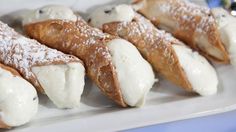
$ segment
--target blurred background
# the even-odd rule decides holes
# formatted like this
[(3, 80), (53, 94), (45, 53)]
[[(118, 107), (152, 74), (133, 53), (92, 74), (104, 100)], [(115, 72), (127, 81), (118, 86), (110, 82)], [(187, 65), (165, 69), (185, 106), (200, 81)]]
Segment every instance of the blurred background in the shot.
[(230, 11), (233, 16), (236, 16), (236, 0), (207, 0), (207, 3), (210, 8), (219, 7), (223, 7), (228, 10)]

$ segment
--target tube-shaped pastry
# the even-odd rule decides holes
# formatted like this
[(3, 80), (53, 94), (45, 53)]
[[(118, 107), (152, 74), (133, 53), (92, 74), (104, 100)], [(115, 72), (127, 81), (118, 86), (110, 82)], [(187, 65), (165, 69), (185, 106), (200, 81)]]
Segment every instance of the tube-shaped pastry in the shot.
[(82, 93), (84, 86), (84, 78), (85, 70), (81, 61), (73, 56), (67, 55), (63, 53), (56, 50), (51, 49), (41, 44), (34, 40), (25, 37), (17, 33), (12, 29), (5, 24), (0, 21), (0, 61), (6, 65), (10, 66), (15, 69), (19, 71), (22, 76), (36, 87), (39, 92), (44, 93), (60, 108), (72, 108), (77, 107), (80, 103), (80, 97)]
[(215, 20), (211, 13), (209, 9), (198, 6), (185, 0), (136, 0), (135, 5), (138, 9), (139, 12), (152, 21), (154, 25), (171, 33), (177, 38), (189, 45), (192, 49), (199, 51), (201, 54), (210, 59), (222, 63), (229, 63), (229, 57), (221, 40), (220, 37)]
[[(193, 91), (198, 93), (201, 95), (208, 95), (215, 94), (217, 90), (218, 79), (214, 68), (209, 64), (207, 60), (196, 52), (194, 52), (189, 48), (169, 34), (157, 29), (151, 22), (134, 11), (131, 6), (127, 5), (118, 5), (116, 6), (107, 6), (101, 7), (97, 9), (92, 12), (89, 18), (89, 23), (92, 25), (101, 29), (105, 32), (114, 35), (116, 35), (129, 41), (135, 45), (146, 59), (150, 62), (155, 70), (163, 75), (167, 79), (171, 81), (181, 87), (189, 91)], [(206, 83), (207, 78), (212, 80)]]
[(236, 66), (236, 31), (236, 18), (232, 16), (229, 12), (222, 8), (215, 8), (211, 10), (211, 11), (213, 15), (216, 20), (218, 29), (220, 33), (221, 39), (227, 50), (229, 54), (231, 63), (235, 66)]
[(19, 126), (24, 124), (30, 121), (34, 116), (37, 112), (38, 108), (38, 98), (37, 93), (34, 87), (28, 82), (22, 78), (18, 72), (13, 69), (2, 64), (0, 64), (0, 128), (9, 128)]
[[(63, 52), (72, 54), (80, 58), (84, 61), (89, 76), (97, 85), (104, 94), (121, 106), (125, 107), (128, 106), (141, 106), (144, 102), (146, 95), (155, 81), (154, 74), (150, 65), (147, 61), (145, 61), (135, 47), (127, 41), (104, 33), (97, 29), (90, 27), (80, 16), (76, 21), (72, 11), (66, 7), (53, 5), (55, 6), (47, 6), (33, 11), (27, 16), (25, 18), (23, 22), (25, 31), (29, 36), (53, 48), (63, 51)], [(59, 15), (63, 13), (63, 16)]]

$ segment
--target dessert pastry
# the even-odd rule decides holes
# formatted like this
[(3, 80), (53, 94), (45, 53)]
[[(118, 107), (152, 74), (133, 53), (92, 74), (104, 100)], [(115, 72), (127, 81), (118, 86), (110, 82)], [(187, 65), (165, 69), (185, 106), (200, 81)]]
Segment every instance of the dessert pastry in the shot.
[(229, 54), (231, 63), (235, 66), (236, 66), (236, 31), (236, 18), (229, 14), (229, 12), (228, 12), (222, 8), (215, 8), (211, 10), (211, 11), (213, 15), (216, 20), (218, 29), (219, 30), (221, 39), (227, 50)]
[(198, 51), (207, 58), (217, 62), (224, 63), (229, 63), (229, 57), (221, 40), (214, 17), (211, 14), (210, 10), (196, 5), (189, 2), (185, 0), (136, 0), (135, 5), (139, 12), (152, 21), (154, 25), (171, 33), (177, 38), (189, 45), (193, 49)]
[[(145, 58), (152, 64), (153, 68), (167, 79), (178, 85), (186, 90), (196, 92), (202, 95), (211, 95), (217, 93), (217, 87), (218, 81), (217, 76), (215, 70), (208, 62), (208, 61), (196, 52), (194, 52), (172, 36), (168, 34), (161, 30), (159, 30), (148, 20), (139, 14), (134, 11), (131, 6), (127, 5), (119, 5), (115, 6), (107, 6), (101, 7), (93, 11), (89, 17), (89, 23), (93, 26), (97, 27), (101, 29), (105, 32), (114, 35), (116, 35), (129, 41), (135, 46), (136, 46)], [(206, 83), (207, 78), (212, 80)]]
[(63, 52), (72, 54), (80, 58), (84, 61), (87, 71), (88, 76), (94, 81), (103, 93), (122, 107), (133, 106), (141, 106), (144, 102), (146, 95), (155, 81), (154, 74), (150, 65), (147, 61), (145, 61), (134, 46), (127, 41), (104, 33), (97, 29), (90, 27), (80, 16), (76, 21), (76, 17), (69, 8), (57, 5), (52, 5), (37, 9), (24, 18), (23, 22), (25, 31), (29, 36), (53, 48), (63, 51)]
[(18, 72), (13, 69), (2, 64), (0, 64), (0, 128), (9, 128), (22, 125), (30, 121), (34, 116), (37, 112), (38, 108), (38, 98), (37, 93), (34, 87), (28, 82), (22, 78)]
[(17, 33), (12, 29), (5, 24), (0, 21), (0, 61), (5, 64), (19, 71), (22, 76), (36, 87), (39, 92), (44, 93), (50, 98), (57, 107), (62, 108), (72, 108), (77, 107), (80, 103), (80, 97), (82, 93), (84, 86), (84, 78), (85, 70), (81, 61), (73, 56), (67, 55), (61, 52), (49, 48), (32, 39), (29, 39)]

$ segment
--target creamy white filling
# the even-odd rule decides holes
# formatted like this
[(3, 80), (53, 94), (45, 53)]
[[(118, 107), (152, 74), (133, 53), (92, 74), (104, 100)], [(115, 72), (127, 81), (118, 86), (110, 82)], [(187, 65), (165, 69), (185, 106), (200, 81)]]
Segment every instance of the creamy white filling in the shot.
[(84, 81), (85, 70), (82, 64), (80, 63), (68, 63), (70, 64), (60, 65), (54, 65), (44, 66), (34, 67), (32, 68), (33, 72), (36, 76), (40, 83), (46, 94), (53, 102), (57, 107), (62, 108), (72, 108), (77, 107), (80, 105), (80, 101), (81, 95), (82, 94), (85, 82)]
[[(149, 63), (145, 61), (135, 47), (130, 43), (124, 40), (120, 39), (116, 39), (107, 44), (110, 50), (113, 57), (112, 58), (114, 64), (118, 75), (118, 80), (120, 84), (121, 88), (122, 94), (126, 103), (131, 106), (139, 106), (143, 105), (146, 95), (156, 80), (155, 79), (153, 71)], [(83, 92), (75, 92), (76, 90), (73, 86), (78, 86), (85, 83), (77, 77), (77, 81), (71, 81), (71, 84), (78, 83), (69, 88), (64, 88), (66, 80), (71, 80), (69, 79), (64, 79), (65, 69), (60, 66), (47, 66), (45, 67), (34, 67), (33, 71), (39, 80), (40, 83), (43, 87), (46, 93), (53, 102), (59, 107), (72, 107), (80, 101), (79, 95)], [(131, 21), (134, 16), (134, 12), (131, 6), (125, 5), (120, 5), (113, 8), (110, 6), (105, 8), (106, 10), (102, 9), (101, 13), (96, 17), (101, 19), (96, 22), (98, 24), (103, 24), (104, 19), (106, 24), (106, 22), (119, 21)], [(39, 8), (30, 15), (24, 19), (23, 24), (27, 24), (50, 19), (67, 19), (58, 15), (64, 12), (63, 11), (52, 6), (42, 7), (41, 10), (46, 13), (42, 15), (39, 14)], [(72, 94), (79, 93), (75, 96), (70, 96), (71, 101), (67, 99), (69, 94)], [(82, 74), (81, 70), (77, 76)], [(109, 18), (107, 18), (107, 14), (110, 14)], [(69, 12), (69, 8), (63, 10), (66, 10)], [(68, 15), (69, 13), (63, 13)], [(77, 97), (77, 102), (75, 98), (75, 97)], [(58, 83), (51, 83), (56, 82)]]
[(212, 9), (212, 13), (215, 18), (218, 25), (218, 28), (220, 32), (222, 42), (223, 42), (226, 47), (228, 51), (230, 56), (231, 62), (235, 67), (236, 65), (236, 31), (236, 18), (230, 15), (227, 11), (222, 8), (214, 8), (216, 9)]
[(17, 76), (15, 76), (10, 72), (1, 68), (0, 69), (0, 120), (2, 120), (6, 125), (11, 126), (19, 126), (24, 124), (30, 121), (35, 114), (37, 113), (38, 107), (38, 98), (37, 93), (34, 87), (28, 82), (22, 78)]
[(217, 75), (215, 69), (211, 66), (207, 60), (196, 52), (194, 52), (189, 48), (183, 45), (178, 45), (174, 44), (173, 47), (178, 57), (180, 64), (182, 67), (187, 76), (188, 79), (192, 86), (193, 90), (203, 96), (215, 94), (217, 91), (218, 80)]
[(67, 20), (76, 21), (77, 19), (76, 15), (73, 12), (70, 8), (60, 5), (48, 5), (35, 10), (29, 11), (23, 18), (23, 22), (22, 20), (23, 25), (25, 25), (38, 22), (52, 19), (56, 19)]
[(108, 47), (111, 53), (112, 57), (112, 61), (115, 66), (117, 74), (118, 74), (118, 79), (121, 89), (122, 94), (124, 98), (125, 103), (126, 103), (130, 106), (141, 106), (145, 103), (145, 98), (147, 94), (156, 80), (155, 79), (153, 70), (149, 63), (145, 60), (143, 58), (138, 51), (132, 44), (125, 40), (121, 39), (116, 39), (114, 40), (113, 40), (108, 43)]
[(123, 4), (121, 5), (113, 6), (115, 5), (105, 6), (101, 7), (95, 10), (91, 13), (89, 19), (90, 17), (90, 24), (95, 27), (100, 28), (102, 28), (103, 24), (113, 22), (121, 22), (119, 21), (125, 22), (129, 22), (133, 19), (135, 14), (133, 9), (132, 7), (128, 5)]

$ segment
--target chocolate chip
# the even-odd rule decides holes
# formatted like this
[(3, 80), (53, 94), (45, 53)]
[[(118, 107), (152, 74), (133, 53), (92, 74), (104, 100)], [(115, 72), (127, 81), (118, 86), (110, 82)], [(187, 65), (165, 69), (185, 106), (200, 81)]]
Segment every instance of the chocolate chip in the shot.
[(225, 14), (222, 14), (222, 17), (226, 17)]
[(91, 18), (89, 18), (88, 21), (89, 24), (91, 22)]
[(111, 13), (111, 10), (106, 10), (104, 11), (106, 14)]
[(44, 12), (41, 10), (39, 10), (39, 13), (42, 14)]
[(37, 98), (38, 97), (34, 97), (33, 100), (36, 100)]

